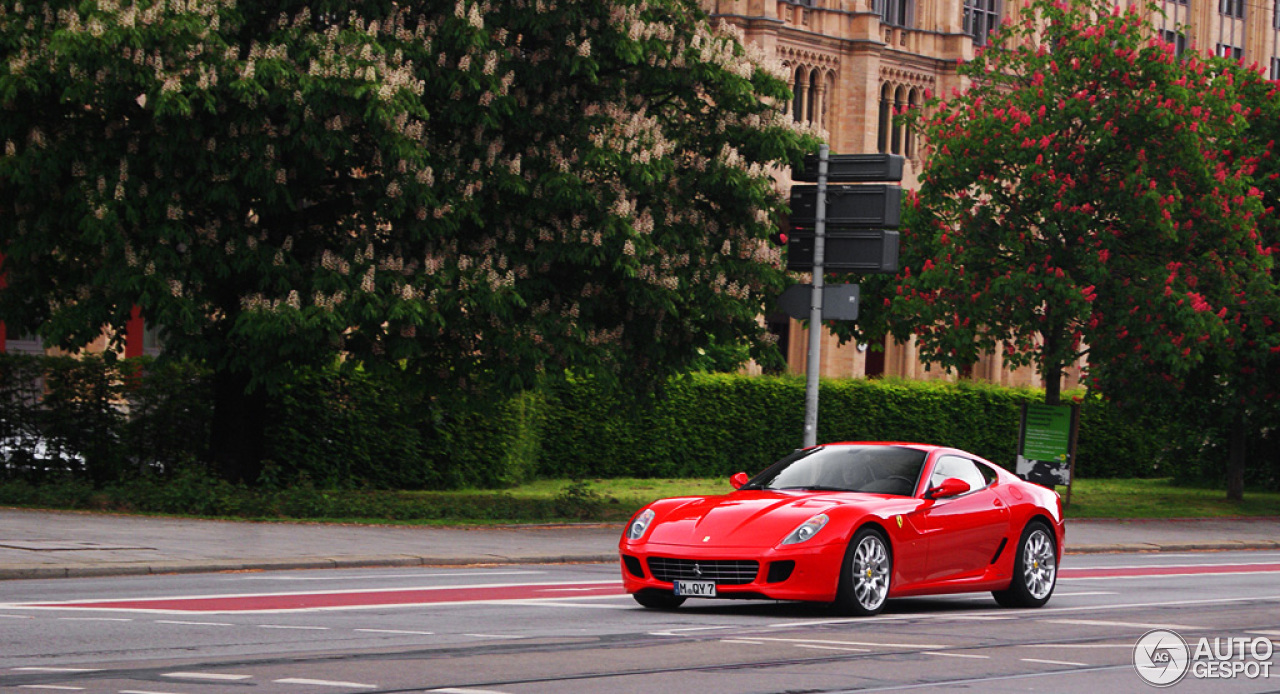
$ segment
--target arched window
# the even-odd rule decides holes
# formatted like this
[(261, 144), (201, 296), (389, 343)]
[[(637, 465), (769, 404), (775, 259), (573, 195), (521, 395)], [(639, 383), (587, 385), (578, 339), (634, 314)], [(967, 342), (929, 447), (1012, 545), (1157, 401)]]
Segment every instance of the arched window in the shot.
[[(914, 157), (916, 153), (916, 135), (910, 128), (906, 128), (905, 135), (905, 155), (908, 157)], [(919, 90), (914, 88), (910, 90), (907, 101), (907, 106), (909, 110), (914, 110), (917, 106), (919, 102)]]
[[(891, 152), (895, 154), (902, 154), (903, 134), (904, 127), (899, 125), (893, 124), (891, 118), (892, 132)], [(896, 91), (894, 96), (893, 111), (895, 114), (901, 111), (906, 104), (907, 94), (907, 88), (904, 86), (899, 86)]]
[(818, 109), (819, 85), (820, 75), (818, 70), (813, 70), (809, 76), (809, 84), (807, 92), (807, 103), (805, 117), (805, 121), (817, 124), (819, 119)]
[(891, 87), (887, 82), (883, 84), (880, 92), (878, 134), (878, 139), (877, 150), (881, 153), (888, 153), (889, 131), (892, 123), (891, 112)]
[(793, 88), (794, 98), (792, 110), (793, 119), (797, 122), (804, 122), (807, 116), (804, 109), (807, 99), (806, 94), (808, 82), (805, 78), (806, 70), (802, 66), (796, 68), (793, 84)]

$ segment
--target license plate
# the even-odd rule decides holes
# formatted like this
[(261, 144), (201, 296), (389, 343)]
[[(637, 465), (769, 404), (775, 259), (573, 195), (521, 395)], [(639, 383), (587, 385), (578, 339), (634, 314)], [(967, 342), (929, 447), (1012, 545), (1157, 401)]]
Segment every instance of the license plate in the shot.
[(714, 582), (706, 581), (682, 581), (674, 582), (674, 591), (675, 595), (686, 597), (716, 597), (716, 586)]

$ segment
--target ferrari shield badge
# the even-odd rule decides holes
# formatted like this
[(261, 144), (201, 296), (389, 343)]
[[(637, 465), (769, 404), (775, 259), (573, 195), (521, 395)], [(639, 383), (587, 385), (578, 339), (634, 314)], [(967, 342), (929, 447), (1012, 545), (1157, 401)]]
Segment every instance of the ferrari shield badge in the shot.
[(899, 516), (896, 516), (896, 521), (899, 528), (903, 527), (903, 518), (901, 515), (897, 515)]

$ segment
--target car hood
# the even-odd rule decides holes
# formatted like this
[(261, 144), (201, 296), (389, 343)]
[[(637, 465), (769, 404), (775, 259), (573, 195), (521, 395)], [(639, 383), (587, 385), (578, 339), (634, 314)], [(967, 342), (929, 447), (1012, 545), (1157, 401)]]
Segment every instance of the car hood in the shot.
[(655, 503), (653, 507), (657, 515), (647, 540), (651, 543), (707, 547), (774, 547), (798, 526), (813, 516), (839, 509), (841, 517), (860, 516), (885, 498), (878, 495), (822, 492), (789, 492), (745, 491), (723, 496), (678, 498)]

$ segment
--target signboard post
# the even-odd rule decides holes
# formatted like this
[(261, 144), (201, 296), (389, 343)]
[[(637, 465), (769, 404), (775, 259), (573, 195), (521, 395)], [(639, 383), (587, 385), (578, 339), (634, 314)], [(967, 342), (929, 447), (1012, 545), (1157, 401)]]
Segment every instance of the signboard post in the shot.
[(1055, 406), (1040, 404), (1023, 403), (1022, 411), (1016, 473), (1024, 479), (1052, 488), (1061, 483), (1068, 486), (1066, 501), (1069, 505), (1076, 450), (1076, 438), (1079, 422), (1079, 407), (1072, 405)]
[(814, 186), (792, 187), (790, 235), (778, 235), (788, 247), (788, 270), (812, 273), (812, 284), (792, 286), (780, 299), (789, 315), (801, 320), (806, 314), (809, 321), (809, 345), (806, 378), (806, 400), (803, 447), (816, 445), (822, 320), (857, 320), (860, 288), (855, 284), (824, 286), (825, 271), (892, 274), (898, 271), (899, 239), (895, 230), (900, 222), (902, 189), (895, 185), (864, 185), (828, 187), (828, 183), (866, 183), (902, 180), (904, 159), (901, 155), (831, 155), (826, 144), (821, 145), (816, 156), (807, 156), (802, 167), (793, 170), (793, 180), (815, 182)]

